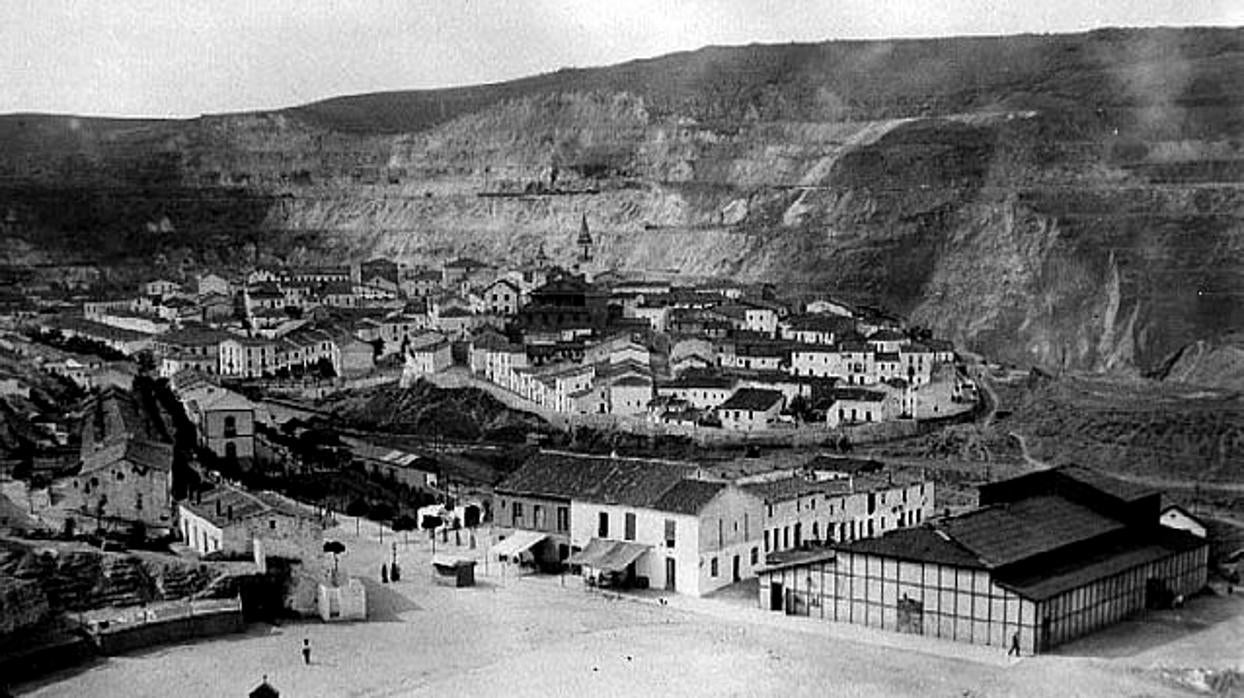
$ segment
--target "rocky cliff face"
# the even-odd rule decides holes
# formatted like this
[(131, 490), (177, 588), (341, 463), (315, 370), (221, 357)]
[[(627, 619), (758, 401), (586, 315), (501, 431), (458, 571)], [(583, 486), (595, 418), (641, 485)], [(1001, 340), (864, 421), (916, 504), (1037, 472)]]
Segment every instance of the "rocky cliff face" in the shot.
[[(209, 117), (187, 122), (98, 122), (28, 117), (0, 119), (0, 140), (16, 144), (0, 157), (9, 256), (99, 239), (93, 249), (116, 256), (172, 250), (206, 264), (278, 257), (292, 262), (382, 255), (417, 264), (463, 253), (499, 262), (522, 262), (541, 250), (569, 264), (579, 217), (586, 214), (597, 242), (595, 266), (772, 280), (808, 295), (828, 293), (892, 308), (974, 349), (1017, 362), (1111, 371), (1151, 367), (1177, 348), (1244, 322), (1244, 193), (1244, 31), (1147, 29), (1068, 36), (715, 48), (603, 69), (566, 71), (497, 86), (347, 98), (274, 113)], [(175, 230), (149, 233), (144, 223), (166, 216)]]

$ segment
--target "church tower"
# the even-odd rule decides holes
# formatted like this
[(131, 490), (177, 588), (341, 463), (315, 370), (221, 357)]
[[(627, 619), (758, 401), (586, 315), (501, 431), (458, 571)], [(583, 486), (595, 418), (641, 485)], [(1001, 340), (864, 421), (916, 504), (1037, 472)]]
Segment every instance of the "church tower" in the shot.
[(581, 251), (580, 262), (587, 262), (591, 260), (591, 250), (593, 243), (585, 213), (582, 215), (580, 231), (576, 242)]

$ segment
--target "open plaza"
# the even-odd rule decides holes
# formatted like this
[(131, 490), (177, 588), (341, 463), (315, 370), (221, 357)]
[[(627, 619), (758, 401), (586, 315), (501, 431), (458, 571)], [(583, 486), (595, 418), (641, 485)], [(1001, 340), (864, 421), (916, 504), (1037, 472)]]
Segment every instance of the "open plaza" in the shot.
[[(302, 621), (277, 626), (253, 625), (246, 633), (152, 649), (106, 659), (14, 689), (17, 694), (43, 698), (105, 695), (202, 697), (245, 696), (265, 678), (285, 696), (643, 696), (802, 695), (1041, 696), (1053, 694), (1090, 696), (1189, 695), (1189, 687), (1174, 680), (1167, 668), (1243, 671), (1244, 597), (1222, 595), (1191, 598), (1183, 609), (1152, 612), (1041, 656), (1007, 657), (1005, 650), (765, 612), (757, 608), (754, 579), (702, 599), (652, 590), (623, 594), (585, 588), (577, 577), (521, 574), (512, 566), (488, 561), (488, 529), (480, 529), (477, 548), (437, 540), (437, 552), (478, 558), (475, 587), (457, 588), (433, 583), (430, 544), (424, 534), (397, 534), (364, 520), (357, 536), (354, 520), (346, 519), (324, 535), (346, 544), (340, 563), (367, 584), (369, 621), (336, 624)], [(379, 567), (393, 556), (394, 541), (403, 574), (400, 582), (381, 584)], [(309, 666), (300, 654), (304, 638), (313, 649)]]

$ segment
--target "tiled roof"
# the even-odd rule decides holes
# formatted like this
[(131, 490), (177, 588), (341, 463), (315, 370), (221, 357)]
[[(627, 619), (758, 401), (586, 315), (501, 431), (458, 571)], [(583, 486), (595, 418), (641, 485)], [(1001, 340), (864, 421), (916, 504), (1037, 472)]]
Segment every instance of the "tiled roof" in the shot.
[(1010, 564), (1123, 529), (1123, 523), (1058, 496), (1037, 496), (1010, 503), (996, 504), (938, 522), (938, 527), (991, 566)]
[(875, 555), (903, 560), (935, 563), (968, 568), (985, 568), (984, 564), (968, 549), (928, 525), (918, 527), (896, 529), (875, 538), (866, 538), (835, 546), (840, 550), (855, 553)]
[[(187, 509), (221, 527), (252, 517), (278, 514), (288, 516), (302, 518), (313, 518), (309, 512), (300, 510), (295, 506), (273, 497), (266, 497), (229, 485), (221, 484), (212, 489), (190, 497), (182, 503)], [(219, 502), (219, 514), (217, 514), (217, 502)]]
[(881, 392), (859, 388), (836, 388), (834, 391), (835, 400), (865, 402), (882, 402), (885, 398), (885, 394)]
[(761, 411), (767, 410), (773, 407), (775, 403), (779, 403), (784, 399), (784, 395), (779, 391), (750, 388), (741, 388), (717, 408), (721, 410), (738, 410)]
[(846, 494), (852, 491), (851, 483), (847, 480), (830, 480), (820, 481), (810, 480), (797, 476), (743, 485), (743, 489), (756, 495), (767, 503), (772, 503), (786, 501), (805, 496), (819, 494)]
[(812, 470), (818, 470), (838, 472), (851, 474), (877, 472), (884, 468), (884, 464), (879, 461), (868, 459), (819, 455), (810, 461), (805, 467)]
[(164, 334), (159, 338), (160, 342), (170, 345), (191, 346), (204, 346), (217, 345), (223, 340), (232, 337), (229, 333), (210, 327), (194, 324), (188, 324), (183, 327)]
[(677, 482), (662, 495), (655, 503), (652, 508), (662, 511), (692, 515), (696, 514), (715, 497), (727, 487), (727, 483), (688, 479), (684, 479)]
[(806, 314), (791, 317), (786, 320), (787, 326), (796, 331), (813, 331), (830, 332), (853, 331), (855, 326), (855, 319), (838, 315), (818, 314)]
[(534, 456), (497, 486), (498, 491), (536, 495), (562, 499), (575, 499), (598, 503), (627, 505), (652, 509), (668, 490), (691, 473), (690, 466), (654, 461), (543, 452)]
[(888, 342), (895, 341), (901, 341), (906, 339), (905, 335), (895, 330), (889, 329), (880, 329), (868, 337), (868, 341), (884, 341)]
[(732, 377), (708, 374), (688, 373), (675, 380), (659, 384), (658, 388), (675, 389), (700, 388), (727, 389), (733, 387), (737, 381)]

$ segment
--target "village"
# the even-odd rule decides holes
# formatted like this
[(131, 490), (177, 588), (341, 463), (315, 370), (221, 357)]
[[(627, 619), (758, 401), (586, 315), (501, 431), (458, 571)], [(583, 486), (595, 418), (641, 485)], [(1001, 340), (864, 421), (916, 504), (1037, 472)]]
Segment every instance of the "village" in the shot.
[[(542, 259), (511, 269), (458, 257), (436, 270), (407, 268), (383, 259), (337, 267), (275, 267), (146, 280), (132, 292), (99, 294), (90, 271), (57, 269), (54, 283), (27, 273), (2, 308), (0, 402), (5, 418), (0, 521), (5, 537), (4, 629), (11, 638), (40, 637), (5, 667), (60, 667), (68, 640), (46, 630), (75, 611), (96, 653), (241, 630), (248, 622), (292, 616), (332, 622), (369, 620), (392, 599), (386, 583), (458, 587), (542, 578), (590, 592), (653, 600), (718, 598), (728, 608), (818, 619), (990, 648), (1002, 657), (1042, 655), (1143, 612), (1181, 607), (1211, 581), (1207, 530), (1197, 517), (1156, 490), (1113, 479), (1087, 464), (1014, 473), (975, 484), (980, 493), (939, 492), (937, 464), (899, 464), (850, 453), (856, 447), (979, 420), (992, 410), (977, 367), (949, 344), (882, 311), (829, 299), (785, 301), (773, 287), (714, 280), (688, 286), (597, 269), (586, 215), (574, 239), (579, 252), (569, 270)], [(330, 400), (377, 388), (415, 395), (476, 391), (498, 410), (545, 424), (504, 444), (447, 442), (437, 433), (394, 433), (342, 423)], [(86, 580), (87, 592), (44, 594), (48, 572), (31, 555), (71, 560), (96, 549), (107, 565), (143, 550), (159, 553), (145, 574), (171, 584)], [(674, 438), (699, 458), (576, 450), (581, 433), (624, 434), (650, 444)]]

